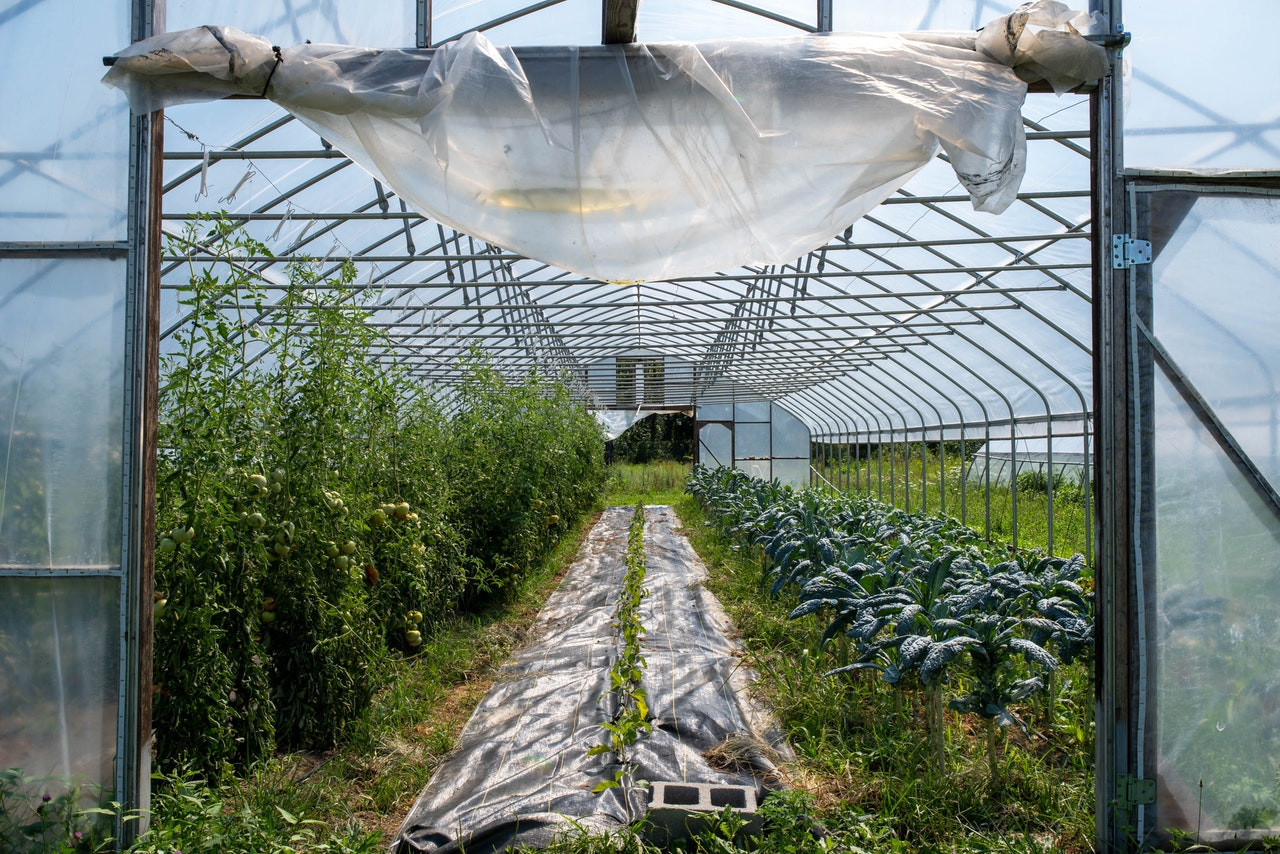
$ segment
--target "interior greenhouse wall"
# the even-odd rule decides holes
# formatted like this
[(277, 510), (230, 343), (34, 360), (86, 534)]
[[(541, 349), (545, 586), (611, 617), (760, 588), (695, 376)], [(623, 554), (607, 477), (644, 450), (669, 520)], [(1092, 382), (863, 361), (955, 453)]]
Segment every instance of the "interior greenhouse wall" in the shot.
[[(1132, 30), (1128, 74), (1108, 77), (1095, 95), (1029, 102), (1025, 115), (1034, 161), (1048, 168), (1029, 178), (1007, 232), (986, 215), (957, 214), (953, 172), (929, 163), (908, 190), (806, 259), (707, 280), (717, 297), (761, 307), (713, 319), (707, 361), (762, 394), (740, 407), (722, 400), (699, 407), (699, 448), (707, 457), (801, 485), (812, 477), (918, 509), (935, 507), (1018, 542), (1019, 522), (1000, 532), (992, 505), (1042, 500), (996, 470), (1042, 472), (1050, 549), (1068, 540), (1064, 512), (1077, 501), (1057, 487), (1056, 471), (1079, 466), (1081, 484), (1099, 489), (1098, 600), (1106, 627), (1099, 696), (1099, 842), (1112, 847), (1186, 834), (1227, 846), (1276, 832), (1274, 676), (1266, 650), (1277, 645), (1266, 582), (1280, 540), (1274, 335), (1276, 184), (1280, 139), (1269, 39), (1277, 23), (1274, 3), (1232, 0), (1213, 8), (1183, 0), (1093, 0), (1114, 49)], [(10, 424), (0, 471), (0, 664), (0, 767), (21, 767), (36, 780), (80, 781), (132, 804), (145, 784), (145, 650), (147, 530), (139, 332), (151, 317), (141, 288), (147, 259), (148, 119), (130, 116), (120, 95), (100, 85), (100, 59), (150, 31), (149, 13), (164, 11), (168, 30), (224, 21), (278, 40), (428, 47), (485, 23), (496, 44), (590, 44), (599, 40), (599, 6), (577, 0), (509, 20), (472, 1), (359, 3), (167, 0), (86, 4), (35, 0), (0, 11), (7, 132), (0, 154), (0, 410)], [(168, 225), (227, 206), (286, 256), (359, 255), (362, 282), (439, 288), (430, 302), (480, 312), (452, 278), (488, 266), (485, 300), (546, 296), (548, 305), (504, 316), (544, 330), (534, 345), (505, 338), (492, 314), (430, 338), (439, 317), (417, 302), (381, 307), (402, 317), (431, 365), (481, 339), (513, 367), (562, 364), (567, 340), (545, 332), (557, 293), (591, 305), (594, 283), (566, 282), (496, 250), (446, 235), (407, 210), (265, 102), (243, 101), (182, 113), (168, 132)], [(792, 34), (784, 15), (841, 30), (976, 29), (995, 11), (986, 0), (884, 4), (777, 3), (772, 19), (722, 3), (650, 2), (641, 10), (640, 30), (648, 41)], [(582, 380), (613, 392), (612, 405), (643, 405), (657, 375), (633, 362), (634, 387), (617, 360)], [(1084, 418), (1090, 431), (1054, 431), (1051, 447), (1000, 446), (998, 427), (1028, 419)], [(844, 349), (800, 350), (769, 367), (783, 332), (806, 342), (870, 340), (868, 359)], [(1154, 243), (1150, 267), (1111, 266), (1112, 233)], [(1154, 804), (1122, 801), (1123, 779), (1156, 783)], [(165, 291), (162, 333), (184, 320), (173, 289)], [(1091, 497), (1081, 500), (1084, 549), (1093, 547)], [(635, 284), (633, 308), (665, 293)], [(696, 318), (663, 334), (683, 343)], [(57, 33), (58, 65), (48, 63), (49, 33)], [(242, 259), (271, 277), (274, 260)]]
[(696, 462), (712, 468), (723, 466), (737, 469), (764, 480), (776, 480), (785, 485), (804, 487), (810, 485), (809, 430), (800, 420), (780, 406), (767, 401), (744, 400), (731, 403), (721, 403), (697, 406), (695, 414), (695, 428), (697, 435)]
[[(5, 79), (5, 134), (0, 150), (0, 395), (5, 432), (0, 449), (0, 676), (0, 768), (19, 770), (6, 784), (5, 817), (10, 823), (32, 818), (41, 797), (89, 804), (116, 801), (133, 808), (142, 804), (149, 774), (141, 733), (147, 728), (140, 621), (149, 612), (144, 570), (150, 511), (146, 497), (148, 467), (143, 401), (147, 356), (142, 333), (150, 313), (146, 283), (150, 226), (148, 208), (152, 134), (148, 116), (132, 116), (122, 96), (100, 85), (101, 57), (151, 32), (150, 3), (118, 0), (84, 5), (59, 2), (17, 3), (0, 12), (0, 71)], [(55, 33), (59, 56), (57, 71), (50, 70), (47, 44)]]

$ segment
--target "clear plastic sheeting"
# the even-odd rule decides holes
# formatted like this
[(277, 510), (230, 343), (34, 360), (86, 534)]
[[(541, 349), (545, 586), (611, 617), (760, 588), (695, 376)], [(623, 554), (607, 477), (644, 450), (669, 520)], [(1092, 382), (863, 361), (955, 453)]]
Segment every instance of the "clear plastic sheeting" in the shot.
[(1047, 481), (1052, 470), (1053, 485), (1082, 485), (1086, 482), (1088, 465), (1087, 454), (1092, 454), (1092, 442), (1088, 443), (1087, 451), (1085, 438), (1080, 435), (1055, 436), (1049, 437), (990, 440), (973, 452), (965, 477), (969, 483), (1008, 484), (1023, 473), (1031, 472)]
[[(1275, 107), (1280, 101), (1280, 75), (1275, 74), (1274, 37), (1280, 25), (1280, 5), (1271, 0), (1227, 0), (1207, 6), (1200, 0), (1124, 0), (1124, 27), (1135, 35), (1132, 44), (1126, 48), (1124, 151), (1125, 167), (1209, 170), (1280, 170), (1280, 118)], [(1214, 32), (1188, 23), (1195, 20), (1213, 20)]]
[(596, 279), (618, 282), (662, 280), (755, 263), (785, 263), (816, 247), (880, 203), (942, 149), (978, 210), (1000, 212), (1014, 200), (1026, 163), (1020, 111), (1027, 87), (1013, 67), (1047, 76), (1056, 88), (1100, 78), (1106, 67), (1104, 53), (1077, 34), (1063, 6), (1043, 1), (988, 25), (982, 39), (971, 33), (896, 35), (833, 34), (757, 40), (518, 50), (494, 46), (477, 32), (428, 53), (304, 44), (277, 52), (267, 40), (227, 27), (207, 27), (154, 37), (121, 52), (106, 81), (125, 88), (135, 111), (232, 95), (265, 95), (280, 104), (426, 215), (491, 243)]
[(119, 578), (18, 577), (0, 576), (0, 694), (0, 768), (20, 768), (26, 776), (44, 780), (55, 791), (72, 784), (82, 784), (95, 792), (113, 790), (116, 753), (117, 683), (119, 675)]
[(1155, 524), (1157, 577), (1154, 650), (1158, 829), (1194, 832), (1202, 843), (1275, 834), (1280, 825), (1280, 799), (1275, 785), (1280, 773), (1280, 692), (1275, 677), (1280, 668), (1280, 597), (1275, 582), (1280, 566), (1280, 524), (1166, 379), (1156, 376)]
[[(1280, 199), (1265, 193), (1210, 193), (1182, 188), (1152, 192), (1144, 199), (1157, 252), (1152, 267), (1151, 328), (1167, 356), (1154, 366), (1154, 624), (1155, 724), (1152, 737), (1159, 795), (1154, 824), (1162, 833), (1182, 829), (1206, 843), (1274, 835), (1280, 826), (1280, 693), (1275, 675), (1280, 669), (1280, 597), (1275, 582), (1280, 566), (1280, 519), (1261, 486), (1280, 487), (1280, 398), (1275, 371), (1280, 359), (1273, 321), (1280, 307), (1280, 252), (1273, 237)], [(1258, 482), (1252, 481), (1227, 451), (1227, 436), (1241, 450)]]
[(1280, 198), (1171, 191), (1157, 194), (1152, 199), (1152, 215), (1172, 231), (1156, 259), (1153, 299), (1158, 306), (1152, 317), (1152, 328), (1166, 350), (1272, 486), (1280, 489), (1280, 340), (1275, 333), (1275, 318), (1280, 315), (1280, 248), (1273, 235), (1280, 214)]
[[(648, 794), (635, 786), (591, 794), (594, 785), (613, 778), (617, 768), (609, 755), (587, 757), (589, 748), (605, 742), (610, 669), (622, 644), (612, 624), (621, 587), (631, 508), (606, 509), (565, 578), (539, 615), (539, 639), (509, 660), (465, 728), (453, 753), (443, 762), (407, 816), (392, 850), (398, 853), (460, 851), (479, 854), (518, 845), (542, 847), (558, 833), (618, 827), (644, 815)], [(654, 720), (652, 734), (642, 735), (634, 747), (635, 779), (759, 786), (770, 767), (763, 744), (782, 749), (761, 714), (746, 698), (743, 670), (727, 637), (730, 626), (718, 604), (702, 586), (706, 570), (678, 530), (679, 522), (668, 506), (645, 509), (646, 588), (651, 591), (641, 604), (642, 652), (647, 664), (642, 682)], [(702, 753), (737, 735), (760, 739), (759, 770), (715, 770)]]
[(0, 259), (0, 419), (6, 435), (0, 442), (0, 567), (79, 568), (118, 568), (120, 563), (121, 487), (122, 474), (120, 448), (124, 362), (122, 311), (125, 262), (96, 259)]
[(684, 412), (684, 409), (655, 410), (648, 409), (643, 411), (595, 410), (593, 414), (604, 430), (606, 440), (612, 440), (618, 438), (632, 426), (650, 416), (655, 414)]
[(209, 20), (235, 21), (241, 28), (260, 33), (278, 43), (341, 43), (400, 47), (415, 42), (417, 0), (380, 0), (374, 14), (366, 0), (290, 0), (286, 3), (264, 2), (260, 0), (165, 0), (166, 27), (171, 31), (201, 26)]
[(698, 441), (696, 461), (711, 467), (722, 466), (733, 467), (765, 480), (777, 479), (784, 484), (799, 487), (807, 486), (810, 481), (810, 431), (802, 421), (782, 407), (767, 401), (739, 400), (732, 404), (712, 404), (697, 407)]
[[(49, 2), (10, 2), (0, 9), (0, 74), (6, 82), (0, 94), (0, 231), (0, 241), (41, 242), (125, 239), (128, 190), (128, 110), (122, 99), (96, 85), (95, 79), (101, 72), (101, 57), (129, 38), (128, 6), (119, 2), (79, 3), (72, 14), (70, 4)], [(47, 66), (53, 53), (58, 56), (56, 72)]]

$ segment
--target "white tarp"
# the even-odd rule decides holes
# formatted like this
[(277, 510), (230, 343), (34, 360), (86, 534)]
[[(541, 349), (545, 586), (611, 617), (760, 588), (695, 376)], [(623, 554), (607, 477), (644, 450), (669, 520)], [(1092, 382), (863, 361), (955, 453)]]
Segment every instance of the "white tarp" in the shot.
[(105, 80), (126, 90), (135, 111), (232, 95), (264, 95), (292, 113), (431, 219), (552, 265), (609, 282), (647, 281), (705, 274), (748, 264), (786, 263), (830, 239), (897, 189), (942, 147), (978, 210), (1000, 212), (1013, 201), (1024, 171), (1025, 146), (1020, 112), (1026, 89), (1023, 77), (1047, 79), (1058, 90), (1100, 77), (1106, 70), (1105, 52), (1080, 37), (1074, 28), (1087, 20), (1058, 3), (1042, 0), (992, 23), (980, 33), (887, 35), (829, 34), (757, 40), (516, 50), (493, 45), (477, 32), (429, 52), (312, 45), (276, 49), (264, 39), (227, 27), (205, 27), (152, 37), (120, 53)]

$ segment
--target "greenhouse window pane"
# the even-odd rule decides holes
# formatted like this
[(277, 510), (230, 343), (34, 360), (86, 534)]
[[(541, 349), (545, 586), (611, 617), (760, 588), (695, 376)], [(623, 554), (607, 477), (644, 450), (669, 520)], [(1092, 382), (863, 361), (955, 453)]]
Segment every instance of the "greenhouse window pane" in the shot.
[(0, 417), (4, 423), (4, 445), (0, 453), (0, 566), (75, 568), (119, 565), (122, 473), (121, 456), (124, 345), (123, 330), (124, 261), (97, 260), (0, 260)]
[(757, 402), (737, 403), (734, 408), (734, 420), (740, 422), (768, 422), (770, 418), (770, 408), (771, 404), (766, 401), (755, 401)]
[(772, 456), (771, 447), (771, 426), (767, 423), (762, 424), (738, 422), (735, 426), (735, 455), (738, 460), (749, 459), (767, 459)]
[(1280, 741), (1280, 696), (1274, 678), (1280, 667), (1280, 590), (1275, 583), (1280, 542), (1280, 524), (1165, 378), (1157, 370), (1155, 412), (1156, 637), (1155, 642), (1158, 828), (1197, 832), (1201, 841), (1251, 835), (1250, 831), (1274, 833), (1280, 822), (1280, 800), (1276, 787)]
[(696, 412), (696, 418), (700, 421), (731, 421), (733, 418), (733, 404), (710, 404), (698, 406)]
[(1280, 100), (1280, 75), (1275, 74), (1274, 35), (1280, 25), (1280, 5), (1268, 0), (1229, 0), (1209, 6), (1198, 0), (1124, 0), (1125, 28), (1133, 33), (1132, 43), (1124, 52), (1133, 72), (1127, 81), (1124, 152), (1126, 167), (1244, 169), (1274, 169), (1280, 166), (1280, 118), (1275, 109)]
[(128, 232), (125, 211), (128, 191), (128, 107), (122, 94), (99, 83), (104, 70), (100, 60), (129, 42), (128, 4), (119, 3), (38, 2), (14, 4), (0, 15), (0, 78), (4, 79), (0, 129), (0, 241), (45, 242), (123, 240)]
[(1274, 488), (1280, 488), (1280, 338), (1275, 333), (1275, 318), (1280, 317), (1280, 247), (1274, 239), (1275, 224), (1280, 218), (1280, 199), (1262, 196), (1207, 195), (1179, 192), (1153, 193), (1149, 205), (1154, 233), (1172, 235), (1159, 246), (1153, 269), (1153, 328), (1166, 350)]
[(762, 460), (753, 459), (749, 460), (743, 460), (739, 459), (735, 467), (743, 471), (752, 477), (767, 481), (772, 480), (773, 476), (772, 471), (771, 461), (766, 459)]
[(733, 460), (732, 447), (733, 436), (731, 430), (727, 426), (720, 424), (709, 424), (701, 427), (699, 434), (699, 459), (702, 464), (713, 468), (719, 466), (730, 466)]
[(776, 457), (803, 457), (806, 462), (806, 472), (810, 441), (808, 428), (796, 418), (780, 407), (774, 406), (772, 410), (773, 417), (772, 454)]
[(808, 459), (774, 459), (772, 463), (772, 475), (785, 485), (790, 485), (798, 488), (808, 486), (810, 482), (810, 463)]
[(119, 665), (119, 580), (115, 578), (0, 577), (0, 693), (0, 768), (19, 768), (26, 776), (45, 779), (49, 790), (70, 783), (102, 788), (109, 801), (113, 790)]

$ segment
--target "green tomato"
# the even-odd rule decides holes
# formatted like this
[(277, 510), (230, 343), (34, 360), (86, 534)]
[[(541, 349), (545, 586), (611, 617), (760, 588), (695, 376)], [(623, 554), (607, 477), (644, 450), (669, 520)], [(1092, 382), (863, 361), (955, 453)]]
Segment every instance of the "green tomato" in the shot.
[(265, 610), (260, 613), (261, 622), (266, 623), (271, 623), (276, 619), (276, 615), (274, 611), (269, 611)]
[(251, 514), (247, 517), (246, 521), (250, 528), (257, 530), (264, 527), (266, 520), (262, 513), (256, 512)]
[(274, 545), (274, 550), (276, 554), (282, 557), (289, 554), (292, 548), (286, 543), (279, 542)]
[(340, 555), (335, 558), (335, 562), (338, 567), (343, 570), (348, 569), (351, 565), (351, 561), (349, 557), (345, 555)]
[(154, 603), (154, 619), (159, 619), (163, 616), (167, 609), (167, 599), (161, 598)]
[(326, 543), (325, 548), (326, 555), (331, 558), (337, 558), (340, 554), (339, 546), (335, 543), (330, 541)]
[(344, 555), (353, 555), (357, 547), (353, 541), (348, 540), (342, 544), (341, 550)]
[(257, 473), (250, 475), (249, 480), (250, 484), (255, 490), (260, 492), (268, 488), (268, 481), (266, 477)]
[(421, 632), (415, 629), (406, 631), (405, 635), (405, 639), (408, 646), (415, 648), (420, 646), (422, 642)]
[(177, 544), (174, 540), (166, 536), (160, 540), (157, 550), (160, 554), (168, 555), (172, 553), (176, 550)]

